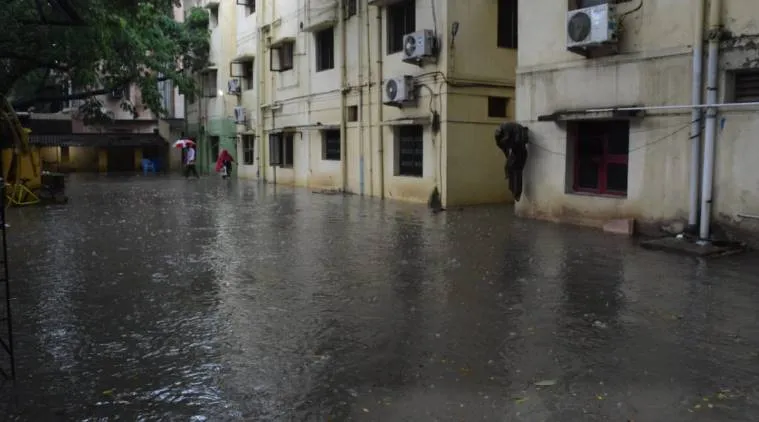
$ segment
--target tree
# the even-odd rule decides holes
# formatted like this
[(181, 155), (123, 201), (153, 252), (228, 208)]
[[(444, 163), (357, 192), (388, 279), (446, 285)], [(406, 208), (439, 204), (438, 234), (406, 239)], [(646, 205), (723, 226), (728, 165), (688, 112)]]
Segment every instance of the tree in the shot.
[[(11, 97), (16, 110), (24, 110), (35, 104), (69, 100), (86, 100), (81, 110), (90, 118), (101, 110), (98, 96), (135, 84), (140, 89), (143, 102), (157, 115), (165, 115), (158, 86), (159, 80), (171, 80), (180, 91), (191, 99), (198, 93), (194, 73), (208, 65), (209, 53), (208, 12), (201, 8), (190, 8), (183, 23), (174, 21), (171, 8), (180, 0), (3, 0), (3, 12), (0, 17), (0, 95)], [(73, 93), (61, 91), (65, 81), (75, 88)], [(125, 99), (121, 106), (136, 113), (132, 105)], [(56, 92), (50, 90), (51, 85), (59, 87)]]

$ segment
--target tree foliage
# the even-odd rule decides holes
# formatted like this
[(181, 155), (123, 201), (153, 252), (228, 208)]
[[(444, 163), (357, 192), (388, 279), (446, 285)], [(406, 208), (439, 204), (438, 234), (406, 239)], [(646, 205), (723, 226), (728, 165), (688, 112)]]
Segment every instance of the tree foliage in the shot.
[[(139, 87), (143, 103), (151, 110), (159, 115), (165, 115), (157, 82), (169, 79), (181, 92), (191, 98), (196, 95), (197, 89), (193, 73), (208, 65), (209, 45), (208, 14), (204, 9), (196, 8), (189, 10), (183, 23), (173, 20), (172, 7), (179, 4), (178, 0), (1, 0), (4, 4), (0, 23), (0, 95), (10, 96), (17, 110), (22, 110), (36, 104), (73, 99), (85, 101), (82, 110), (87, 114), (95, 114), (102, 109), (98, 96), (132, 85)], [(73, 93), (61, 92), (65, 81), (73, 87)], [(137, 112), (126, 98), (121, 107)]]

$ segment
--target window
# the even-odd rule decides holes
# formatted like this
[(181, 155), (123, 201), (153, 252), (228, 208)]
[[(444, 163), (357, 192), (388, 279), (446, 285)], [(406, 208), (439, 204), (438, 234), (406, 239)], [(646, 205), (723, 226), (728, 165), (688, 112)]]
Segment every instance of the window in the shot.
[(288, 41), (272, 47), (270, 51), (271, 52), (270, 61), (271, 59), (270, 70), (280, 72), (293, 69), (294, 65), (294, 41)]
[(508, 99), (507, 97), (488, 97), (488, 117), (495, 118), (507, 118)]
[(332, 161), (341, 161), (341, 145), (340, 130), (326, 130), (322, 132), (322, 159)]
[(497, 21), (497, 46), (500, 48), (509, 48), (514, 49), (518, 47), (518, 0), (498, 0)]
[(423, 177), (423, 127), (420, 125), (399, 126), (396, 145), (397, 155), (396, 153), (397, 163), (397, 175), (402, 176)]
[(217, 136), (209, 136), (209, 141), (211, 149), (211, 156), (214, 161), (215, 163), (215, 161), (219, 155), (220, 149), (220, 138)]
[(218, 93), (217, 80), (217, 70), (211, 70), (204, 73), (202, 82), (203, 84), (203, 97), (216, 97)]
[(285, 133), (282, 137), (282, 147), (280, 150), (282, 157), (280, 161), (281, 163), (281, 167), (290, 168), (294, 166), (294, 133)]
[(358, 121), (358, 106), (353, 105), (355, 106), (348, 106), (346, 110), (346, 120), (349, 122), (354, 122)]
[(251, 165), (255, 164), (255, 154), (254, 156), (255, 148), (255, 135), (242, 135), (243, 165)]
[(254, 61), (252, 60), (240, 62), (242, 73), (241, 81), (242, 83), (241, 90), (253, 90), (255, 85), (254, 78)]
[(211, 29), (215, 29), (219, 24), (219, 10), (218, 5), (217, 7), (213, 7), (209, 9), (209, 25)]
[(294, 164), (294, 133), (280, 133), (270, 133), (269, 137), (270, 149), (269, 153), (270, 155), (269, 161), (270, 165), (285, 168), (292, 168)]
[(330, 27), (315, 33), (315, 37), (316, 41), (315, 45), (316, 51), (316, 72), (327, 70), (334, 69), (335, 65), (334, 36), (334, 28)]
[(353, 16), (357, 16), (357, 0), (344, 0), (343, 7), (344, 5), (345, 13), (345, 19), (347, 19)]
[(387, 54), (393, 54), (403, 50), (403, 39), (404, 35), (414, 32), (416, 27), (415, 4), (415, 0), (407, 0), (394, 4), (387, 7)]
[(237, 4), (239, 5), (243, 5), (245, 8), (246, 15), (250, 15), (256, 12), (256, 0), (237, 0)]
[(629, 127), (628, 121), (604, 121), (602, 122), (571, 122), (568, 127), (570, 139), (573, 143), (574, 158), (573, 163), (573, 190), (577, 192), (585, 192), (610, 195), (626, 195), (628, 179)]
[(70, 151), (68, 146), (61, 146), (60, 149), (60, 162), (63, 163), (68, 163), (70, 159)]
[(750, 70), (743, 70), (734, 72), (732, 80), (733, 84), (732, 91), (732, 101), (737, 103), (750, 102), (755, 102), (759, 101), (759, 69), (754, 69)]

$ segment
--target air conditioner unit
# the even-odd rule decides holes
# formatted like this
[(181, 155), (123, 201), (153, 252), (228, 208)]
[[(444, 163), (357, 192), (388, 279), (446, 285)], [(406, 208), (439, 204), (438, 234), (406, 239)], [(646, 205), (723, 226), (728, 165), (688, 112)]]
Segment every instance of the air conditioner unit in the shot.
[(605, 4), (569, 11), (567, 14), (566, 24), (567, 32), (567, 49), (574, 49), (583, 48), (585, 49), (611, 45), (616, 45), (618, 41), (618, 35), (619, 29), (614, 5)]
[(433, 30), (421, 30), (404, 36), (403, 45), (403, 61), (417, 63), (426, 58), (435, 56), (436, 40)]
[(384, 104), (397, 105), (409, 102), (414, 100), (414, 80), (412, 76), (407, 75), (386, 79), (383, 83), (383, 100)]
[(235, 78), (228, 80), (228, 94), (237, 95), (241, 94), (241, 87), (240, 80), (236, 78)]
[(245, 124), (246, 120), (246, 112), (244, 107), (235, 107), (234, 109), (234, 113), (235, 123), (238, 124)]

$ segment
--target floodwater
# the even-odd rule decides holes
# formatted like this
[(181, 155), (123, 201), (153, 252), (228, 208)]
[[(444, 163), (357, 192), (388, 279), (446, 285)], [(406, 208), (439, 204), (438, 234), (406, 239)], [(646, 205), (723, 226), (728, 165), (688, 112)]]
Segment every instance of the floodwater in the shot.
[(154, 177), (80, 177), (69, 179), (69, 205), (9, 211), (10, 263), (14, 300), (18, 380), (2, 390), (8, 416), (15, 420), (368, 421), (759, 421), (759, 262), (754, 254), (706, 261), (638, 249), (632, 241), (593, 230), (512, 218), (509, 207), (483, 207), (432, 214), (422, 206), (351, 196), (315, 194), (305, 190), (207, 178), (199, 181)]

